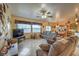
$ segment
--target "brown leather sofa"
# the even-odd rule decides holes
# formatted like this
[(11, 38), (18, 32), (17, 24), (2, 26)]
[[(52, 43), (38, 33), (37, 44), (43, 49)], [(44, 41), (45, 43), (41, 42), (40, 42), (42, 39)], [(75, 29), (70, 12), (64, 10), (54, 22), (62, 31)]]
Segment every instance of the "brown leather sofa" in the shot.
[(71, 36), (69, 37), (64, 39), (58, 40), (54, 43), (52, 45), (46, 44), (41, 44), (40, 47), (42, 49), (38, 49), (36, 52), (36, 55), (39, 56), (69, 56), (73, 55), (77, 44), (78, 40), (76, 36)]

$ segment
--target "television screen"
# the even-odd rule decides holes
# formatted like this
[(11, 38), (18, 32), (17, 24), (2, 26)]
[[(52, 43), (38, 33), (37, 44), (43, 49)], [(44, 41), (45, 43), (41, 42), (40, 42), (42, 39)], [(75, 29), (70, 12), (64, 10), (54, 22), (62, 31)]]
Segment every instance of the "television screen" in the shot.
[(19, 37), (23, 35), (24, 33), (23, 29), (14, 29), (13, 32), (13, 37)]

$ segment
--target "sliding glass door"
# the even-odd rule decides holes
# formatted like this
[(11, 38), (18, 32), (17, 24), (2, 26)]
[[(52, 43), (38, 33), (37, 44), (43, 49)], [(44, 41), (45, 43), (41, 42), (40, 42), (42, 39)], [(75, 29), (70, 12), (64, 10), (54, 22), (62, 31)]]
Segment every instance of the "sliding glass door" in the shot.
[(35, 24), (33, 24), (32, 27), (32, 32), (35, 33), (40, 33), (41, 31), (41, 25)]

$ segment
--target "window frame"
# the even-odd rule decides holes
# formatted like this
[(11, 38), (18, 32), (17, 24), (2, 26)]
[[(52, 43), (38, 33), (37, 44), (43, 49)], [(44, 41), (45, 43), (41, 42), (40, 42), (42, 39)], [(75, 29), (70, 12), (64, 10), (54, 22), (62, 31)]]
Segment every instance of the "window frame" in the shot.
[[(52, 26), (46, 26), (45, 29), (45, 31), (52, 31)], [(48, 27), (50, 28), (47, 28)]]

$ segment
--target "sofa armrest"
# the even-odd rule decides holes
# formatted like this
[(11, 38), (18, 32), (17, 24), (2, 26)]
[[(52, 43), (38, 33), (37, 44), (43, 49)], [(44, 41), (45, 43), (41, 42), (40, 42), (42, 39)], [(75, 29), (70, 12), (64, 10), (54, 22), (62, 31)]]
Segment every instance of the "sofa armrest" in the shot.
[(40, 48), (45, 51), (49, 51), (50, 47), (50, 45), (48, 44), (43, 44), (39, 45)]

